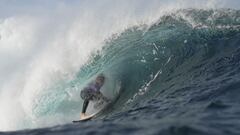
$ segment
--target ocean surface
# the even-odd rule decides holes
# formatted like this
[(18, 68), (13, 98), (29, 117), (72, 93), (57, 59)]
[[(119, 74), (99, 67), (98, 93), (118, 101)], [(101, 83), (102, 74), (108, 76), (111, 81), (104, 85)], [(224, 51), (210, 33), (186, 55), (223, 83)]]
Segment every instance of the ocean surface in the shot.
[[(62, 64), (51, 63), (51, 61), (45, 66), (43, 60), (53, 58), (40, 55), (36, 60), (41, 62), (36, 64), (32, 63), (30, 67), (34, 67), (33, 71), (27, 74), (30, 78), (26, 79), (29, 83), (21, 82), (23, 91), (14, 91), (14, 98), (20, 93), (19, 100), (21, 109), (17, 108), (18, 104), (12, 109), (6, 108), (6, 110), (12, 110), (1, 114), (6, 116), (5, 120), (2, 115), (0, 121), (1, 130), (0, 134), (13, 135), (74, 135), (78, 134), (101, 135), (116, 135), (120, 134), (153, 135), (157, 134), (164, 135), (240, 135), (240, 129), (240, 10), (227, 8), (215, 9), (205, 9), (187, 8), (164, 13), (158, 18), (147, 23), (135, 24), (125, 28), (121, 32), (109, 34), (101, 44), (103, 45), (95, 51), (89, 51), (89, 55), (70, 55), (69, 52), (59, 52), (53, 56), (65, 55), (60, 59), (65, 61), (63, 68), (55, 69)], [(91, 120), (79, 123), (73, 123), (70, 121), (79, 119), (79, 114), (83, 102), (79, 95), (81, 89), (99, 73), (103, 73), (106, 77), (106, 82), (102, 89), (103, 93), (111, 98), (117, 97), (115, 102), (102, 113)], [(72, 57), (71, 61), (79, 58), (84, 64), (67, 67), (70, 62), (63, 57)], [(8, 105), (3, 106), (3, 101), (10, 101), (2, 99), (0, 105), (1, 109)], [(46, 72), (42, 71), (50, 67), (54, 70)], [(88, 113), (96, 111), (90, 106)], [(71, 69), (71, 73), (68, 72), (64, 69)], [(2, 85), (2, 91), (7, 88)], [(45, 82), (39, 85), (39, 81)], [(47, 78), (42, 78), (42, 76), (47, 76)], [(38, 49), (43, 50), (44, 47)], [(69, 50), (65, 48), (63, 50)]]

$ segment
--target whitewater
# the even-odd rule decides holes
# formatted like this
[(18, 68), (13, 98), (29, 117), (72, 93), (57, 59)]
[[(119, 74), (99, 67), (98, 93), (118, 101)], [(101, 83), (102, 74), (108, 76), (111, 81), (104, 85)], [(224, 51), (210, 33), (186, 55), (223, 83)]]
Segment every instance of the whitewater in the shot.
[[(109, 0), (89, 1), (82, 0), (78, 1), (57, 0), (49, 1), (15, 1), (1, 0), (0, 5), (0, 134), (172, 134), (239, 134), (240, 102), (239, 98), (240, 82), (240, 3), (236, 0), (149, 0), (113, 1)], [(81, 89), (100, 73), (106, 75), (106, 82), (102, 89), (103, 94), (112, 98), (119, 96), (115, 103), (99, 116), (88, 122), (73, 124), (72, 120), (78, 119), (81, 111), (83, 101), (79, 96)], [(93, 113), (96, 110), (90, 109)]]

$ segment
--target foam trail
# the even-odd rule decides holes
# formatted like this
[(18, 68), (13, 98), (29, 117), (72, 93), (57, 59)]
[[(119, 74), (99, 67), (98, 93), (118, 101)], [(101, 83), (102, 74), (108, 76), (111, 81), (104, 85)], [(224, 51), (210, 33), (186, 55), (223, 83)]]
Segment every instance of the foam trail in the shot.
[[(74, 78), (80, 67), (86, 63), (93, 52), (100, 49), (104, 45), (103, 42), (114, 34), (121, 33), (123, 30), (135, 25), (154, 23), (160, 16), (167, 12), (181, 8), (220, 8), (225, 7), (235, 8), (239, 7), (240, 3), (233, 0), (229, 1), (225, 0), (209, 0), (189, 2), (189, 0), (158, 0), (146, 1), (142, 0), (124, 1), (113, 1), (107, 0), (91, 2), (87, 1), (73, 2), (63, 1), (44, 1), (40, 2), (18, 1), (12, 1), (4, 0), (0, 2), (0, 96), (0, 130), (14, 130), (26, 128), (34, 128), (56, 124), (60, 124), (65, 123), (75, 116), (66, 117), (60, 113), (53, 114), (48, 117), (39, 117), (35, 111), (41, 105), (39, 99), (44, 93), (48, 89), (54, 86), (60, 81), (68, 81)], [(57, 102), (58, 99), (52, 99)]]

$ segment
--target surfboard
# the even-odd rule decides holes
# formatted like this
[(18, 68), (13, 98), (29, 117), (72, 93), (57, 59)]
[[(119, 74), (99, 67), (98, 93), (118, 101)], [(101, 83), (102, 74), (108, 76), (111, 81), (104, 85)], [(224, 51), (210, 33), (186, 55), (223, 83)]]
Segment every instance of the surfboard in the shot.
[(80, 118), (80, 120), (77, 120), (71, 122), (76, 123), (89, 120), (94, 117), (94, 115), (98, 114), (97, 113), (93, 113), (95, 114), (87, 115), (85, 116)]
[(110, 102), (106, 104), (102, 109), (95, 113), (88, 115), (85, 116), (80, 118), (81, 119), (72, 121), (73, 123), (77, 123), (86, 121), (90, 120), (96, 116), (104, 110), (109, 107), (109, 105), (113, 102)]

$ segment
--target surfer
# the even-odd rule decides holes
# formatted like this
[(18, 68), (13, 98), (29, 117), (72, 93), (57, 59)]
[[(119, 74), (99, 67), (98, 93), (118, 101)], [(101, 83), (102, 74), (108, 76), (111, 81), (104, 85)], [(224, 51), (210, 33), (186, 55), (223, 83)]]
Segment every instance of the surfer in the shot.
[(91, 101), (98, 101), (103, 100), (101, 101), (109, 102), (109, 100), (104, 96), (103, 95), (100, 91), (101, 87), (104, 85), (105, 79), (104, 75), (102, 74), (101, 74), (96, 77), (95, 81), (92, 82), (88, 84), (88, 86), (83, 89), (80, 94), (81, 98), (84, 100), (82, 110), (80, 117), (83, 118), (85, 115), (86, 117), (86, 110), (88, 106), (90, 100)]

